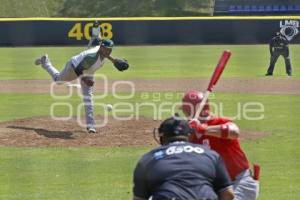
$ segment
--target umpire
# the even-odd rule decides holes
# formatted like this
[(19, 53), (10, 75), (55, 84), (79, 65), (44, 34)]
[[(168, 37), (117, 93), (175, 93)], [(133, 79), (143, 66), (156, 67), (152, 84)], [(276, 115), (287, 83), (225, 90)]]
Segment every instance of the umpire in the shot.
[(203, 146), (187, 142), (188, 136), (192, 131), (189, 127), (188, 122), (179, 118), (178, 115), (162, 122), (158, 130), (161, 146), (145, 154), (139, 161), (135, 169), (133, 178), (134, 184), (133, 191), (134, 195), (133, 200), (146, 200), (150, 198), (153, 200), (205, 200), (232, 200), (234, 197), (230, 179), (223, 162), (222, 158), (215, 152)]
[(266, 74), (266, 76), (272, 76), (274, 68), (279, 56), (281, 55), (284, 57), (286, 70), (287, 75), (290, 76), (292, 75), (292, 69), (289, 54), (288, 39), (287, 41), (286, 37), (279, 32), (277, 32), (275, 37), (272, 38), (269, 44), (269, 48), (271, 57), (270, 60), (270, 64)]

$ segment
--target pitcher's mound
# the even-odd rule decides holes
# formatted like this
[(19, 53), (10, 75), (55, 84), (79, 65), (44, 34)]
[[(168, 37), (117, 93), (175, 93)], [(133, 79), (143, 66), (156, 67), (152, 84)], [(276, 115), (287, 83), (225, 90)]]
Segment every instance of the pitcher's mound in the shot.
[[(104, 146), (157, 146), (157, 144), (153, 137), (153, 129), (158, 126), (162, 122), (142, 117), (137, 120), (136, 119), (123, 121), (112, 119), (114, 118), (109, 118), (106, 126), (97, 129), (98, 133), (94, 134), (88, 134), (86, 130), (79, 126), (75, 118), (67, 121), (60, 121), (54, 120), (49, 117), (37, 117), (31, 118), (0, 123), (0, 146), (29, 147), (81, 147)], [(241, 139), (257, 139), (266, 136), (266, 134), (258, 132), (255, 133), (244, 130)], [(97, 117), (97, 120), (103, 120), (103, 117)]]

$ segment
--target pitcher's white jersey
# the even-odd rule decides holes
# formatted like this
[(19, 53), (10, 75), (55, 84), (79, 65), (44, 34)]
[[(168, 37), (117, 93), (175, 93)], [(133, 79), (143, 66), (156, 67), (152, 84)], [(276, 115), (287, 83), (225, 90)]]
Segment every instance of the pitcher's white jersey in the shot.
[(99, 50), (100, 46), (97, 46), (90, 49), (86, 50), (75, 56), (71, 58), (71, 61), (74, 67), (77, 68), (79, 67), (83, 69), (82, 73), (85, 74), (94, 74), (95, 71), (102, 67), (105, 62), (105, 59), (101, 60), (100, 58), (100, 54)]

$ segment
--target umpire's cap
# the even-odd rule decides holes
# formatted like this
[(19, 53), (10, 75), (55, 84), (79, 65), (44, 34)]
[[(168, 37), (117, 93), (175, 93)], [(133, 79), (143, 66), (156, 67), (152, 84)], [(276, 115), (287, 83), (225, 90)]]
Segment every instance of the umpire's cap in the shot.
[(176, 115), (163, 121), (160, 126), (158, 130), (159, 132), (159, 136), (162, 137), (167, 138), (181, 136), (188, 136), (191, 132), (192, 134), (193, 129), (190, 128), (187, 120), (180, 118), (178, 114), (174, 114)]
[(105, 39), (101, 40), (100, 46), (102, 46), (106, 48), (112, 49), (114, 45), (114, 42), (112, 40), (108, 39)]

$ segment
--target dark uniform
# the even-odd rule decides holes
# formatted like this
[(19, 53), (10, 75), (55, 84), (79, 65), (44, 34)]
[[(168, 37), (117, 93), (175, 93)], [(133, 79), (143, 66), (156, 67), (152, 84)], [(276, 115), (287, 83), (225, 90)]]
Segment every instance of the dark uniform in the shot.
[(217, 153), (208, 149), (204, 146), (181, 141), (177, 141), (157, 148), (144, 155), (140, 160), (137, 165), (134, 172), (134, 187), (133, 191), (135, 196), (143, 199), (147, 199), (152, 196), (152, 200), (214, 200), (218, 199), (218, 193), (226, 189), (231, 186), (230, 179), (222, 159)]
[(281, 55), (283, 56), (285, 61), (286, 72), (290, 77), (292, 74), (292, 69), (290, 60), (289, 53), (288, 41), (285, 36), (284, 36), (279, 33), (277, 33), (277, 35), (271, 39), (269, 46), (271, 56), (270, 60), (270, 64), (266, 75), (268, 76), (273, 75), (273, 72), (275, 64), (276, 63), (279, 56)]

